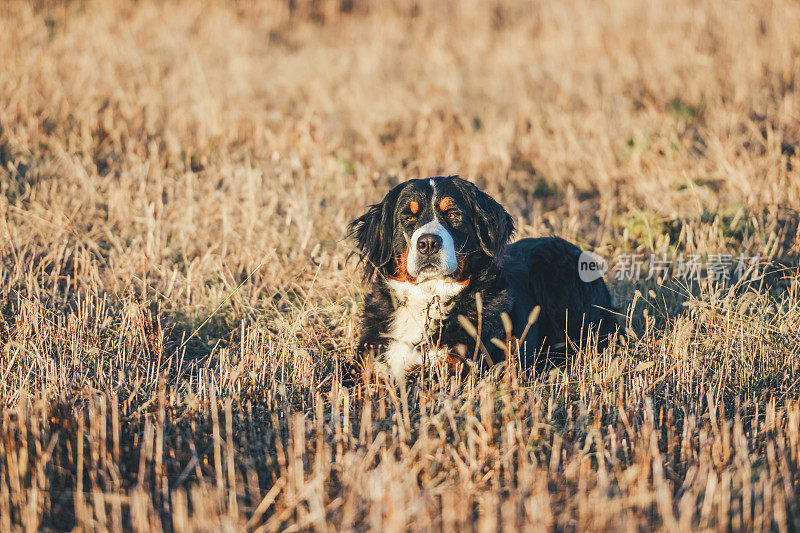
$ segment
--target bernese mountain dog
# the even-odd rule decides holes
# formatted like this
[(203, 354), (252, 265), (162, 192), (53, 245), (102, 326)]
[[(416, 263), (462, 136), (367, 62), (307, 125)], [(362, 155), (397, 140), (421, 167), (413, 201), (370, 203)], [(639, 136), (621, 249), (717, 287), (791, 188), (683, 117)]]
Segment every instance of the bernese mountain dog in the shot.
[(409, 180), (392, 188), (382, 201), (350, 223), (350, 235), (355, 238), (370, 289), (364, 303), (358, 353), (360, 359), (372, 352), (380, 368), (398, 380), (440, 361), (467, 362), (472, 366), (499, 362), (507, 355), (504, 347), (509, 327), (514, 338), (525, 338), (516, 355), (524, 368), (544, 369), (549, 364), (564, 365), (571, 353), (592, 335), (601, 350), (618, 331), (612, 299), (602, 277), (584, 282), (579, 274), (580, 248), (557, 237), (523, 239), (508, 245), (515, 228), (513, 219), (499, 203), (470, 182), (456, 176)]

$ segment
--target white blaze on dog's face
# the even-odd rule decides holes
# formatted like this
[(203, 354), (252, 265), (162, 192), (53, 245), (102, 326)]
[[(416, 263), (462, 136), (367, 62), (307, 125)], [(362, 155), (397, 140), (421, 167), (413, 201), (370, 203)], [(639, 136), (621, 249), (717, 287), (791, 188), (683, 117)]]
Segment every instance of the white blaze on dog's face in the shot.
[[(449, 229), (444, 226), (441, 219), (442, 213), (436, 209), (428, 209), (430, 219), (415, 229), (409, 240), (407, 262), (406, 266), (409, 276), (419, 280), (452, 275), (458, 267), (454, 238)], [(436, 205), (437, 198), (435, 181), (430, 179), (432, 205)], [(452, 204), (452, 200), (447, 197), (441, 201), (446, 205)]]

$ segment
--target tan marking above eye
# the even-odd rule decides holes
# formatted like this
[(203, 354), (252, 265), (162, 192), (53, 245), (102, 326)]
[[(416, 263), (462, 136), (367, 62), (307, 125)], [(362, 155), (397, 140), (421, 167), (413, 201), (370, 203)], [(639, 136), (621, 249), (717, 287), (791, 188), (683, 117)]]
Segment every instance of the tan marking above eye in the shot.
[(442, 198), (439, 204), (439, 207), (441, 211), (445, 211), (451, 207), (453, 202), (451, 198), (449, 197), (444, 197), (446, 198)]
[(415, 201), (411, 201), (409, 205), (409, 207), (412, 213), (416, 214), (418, 212), (419, 208), (419, 206), (417, 202)]

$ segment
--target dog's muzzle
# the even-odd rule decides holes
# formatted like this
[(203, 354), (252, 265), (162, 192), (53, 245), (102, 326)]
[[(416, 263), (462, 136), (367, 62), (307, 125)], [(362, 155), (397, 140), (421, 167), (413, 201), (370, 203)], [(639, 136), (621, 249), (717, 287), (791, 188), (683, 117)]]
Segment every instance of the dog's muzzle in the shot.
[(434, 219), (416, 230), (411, 238), (407, 267), (410, 275), (415, 278), (420, 277), (441, 277), (449, 275), (456, 271), (457, 265), (453, 238), (447, 230), (438, 220)]

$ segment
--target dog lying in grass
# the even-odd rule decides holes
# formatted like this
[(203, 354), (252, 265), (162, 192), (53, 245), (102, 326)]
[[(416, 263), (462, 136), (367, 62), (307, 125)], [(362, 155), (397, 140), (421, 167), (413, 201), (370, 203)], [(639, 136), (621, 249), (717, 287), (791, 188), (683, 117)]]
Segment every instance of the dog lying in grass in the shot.
[(501, 205), (470, 182), (455, 176), (411, 180), (394, 187), (383, 199), (350, 223), (350, 233), (355, 239), (364, 268), (364, 276), (371, 285), (363, 310), (358, 355), (362, 359), (372, 352), (381, 370), (398, 380), (445, 360), (451, 366), (462, 362), (468, 366), (497, 363), (506, 357), (511, 339), (523, 339), (517, 354), (523, 367), (541, 370), (550, 364), (564, 364), (571, 353), (592, 335), (597, 337), (600, 350), (618, 330), (611, 297), (602, 277), (583, 282), (579, 274), (580, 248), (557, 237), (523, 239), (508, 245), (515, 228), (512, 218)]

